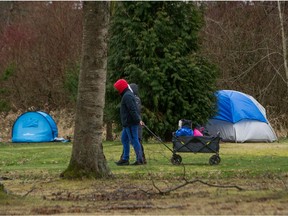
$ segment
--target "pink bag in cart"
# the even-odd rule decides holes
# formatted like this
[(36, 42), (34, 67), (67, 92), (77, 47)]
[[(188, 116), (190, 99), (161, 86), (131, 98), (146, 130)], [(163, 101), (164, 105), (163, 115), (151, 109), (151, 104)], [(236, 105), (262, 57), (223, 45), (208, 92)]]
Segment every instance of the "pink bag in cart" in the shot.
[(195, 128), (193, 132), (193, 136), (203, 136), (203, 135), (199, 130)]

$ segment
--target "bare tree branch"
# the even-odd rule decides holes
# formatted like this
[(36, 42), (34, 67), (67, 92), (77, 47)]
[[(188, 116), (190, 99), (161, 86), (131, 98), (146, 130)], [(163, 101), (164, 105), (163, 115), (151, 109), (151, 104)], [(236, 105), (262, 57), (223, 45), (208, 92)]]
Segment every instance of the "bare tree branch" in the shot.
[(22, 197), (25, 197), (36, 189), (35, 184), (29, 191), (25, 193)]
[[(162, 190), (156, 185), (154, 180), (151, 177), (152, 184), (154, 188), (158, 191), (157, 194), (162, 195), (168, 195), (170, 192), (175, 191), (187, 185), (197, 183), (197, 182), (208, 186), (210, 187), (225, 188), (234, 188), (240, 191), (242, 191), (245, 189), (236, 185), (221, 185), (209, 183), (199, 179), (189, 180), (186, 179), (186, 169), (184, 164), (183, 167), (183, 178), (184, 182), (180, 184), (173, 187), (167, 188), (163, 190)], [(156, 194), (147, 191), (141, 190), (142, 191), (146, 193), (151, 195)]]

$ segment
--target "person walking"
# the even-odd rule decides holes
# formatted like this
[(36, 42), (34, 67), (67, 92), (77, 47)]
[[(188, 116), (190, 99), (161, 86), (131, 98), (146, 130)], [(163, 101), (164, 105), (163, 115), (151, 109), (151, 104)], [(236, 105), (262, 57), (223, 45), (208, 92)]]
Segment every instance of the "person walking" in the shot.
[[(142, 105), (141, 100), (139, 96), (139, 89), (137, 84), (133, 83), (132, 83), (128, 85), (128, 89), (129, 87), (131, 88), (130, 90), (134, 93), (135, 97), (135, 99), (139, 114), (141, 118), (141, 109)], [(143, 162), (145, 164), (147, 163), (146, 158), (144, 151), (143, 143), (142, 142), (143, 126), (141, 125), (139, 125), (138, 130), (138, 136), (139, 142), (141, 146)], [(120, 160), (123, 156), (123, 151), (120, 158)]]
[(118, 91), (121, 96), (120, 114), (122, 127), (123, 127), (121, 136), (121, 140), (123, 147), (123, 154), (120, 160), (116, 164), (120, 166), (129, 165), (130, 153), (130, 142), (134, 149), (136, 157), (136, 161), (131, 165), (140, 165), (144, 164), (143, 159), (141, 145), (139, 141), (138, 134), (139, 125), (144, 125), (141, 119), (139, 111), (137, 107), (135, 96), (133, 92), (129, 88), (127, 81), (124, 79), (118, 79), (114, 84), (114, 88)]

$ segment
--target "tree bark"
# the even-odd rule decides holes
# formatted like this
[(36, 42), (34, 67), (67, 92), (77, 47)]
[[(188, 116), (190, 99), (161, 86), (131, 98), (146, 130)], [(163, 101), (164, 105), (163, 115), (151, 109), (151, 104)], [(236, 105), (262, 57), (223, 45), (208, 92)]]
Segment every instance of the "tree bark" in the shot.
[(285, 32), (284, 25), (284, 21), (281, 9), (281, 4), (279, 0), (277, 1), (278, 7), (279, 18), (281, 27), (282, 44), (283, 58), (284, 68), (286, 76), (286, 84), (288, 90), (288, 72), (287, 55), (287, 48)]
[(113, 141), (113, 125), (111, 121), (110, 121), (106, 123), (106, 141)]
[(111, 175), (103, 150), (102, 142), (103, 118), (103, 112), (105, 100), (105, 91), (107, 60), (107, 42), (109, 18), (109, 6), (110, 2), (106, 1), (100, 2), (91, 1), (85, 2), (84, 0), (83, 4), (84, 16), (82, 50), (82, 58), (79, 79), (75, 126), (74, 136), (74, 140), (71, 159), (68, 167), (61, 175), (61, 177), (68, 178), (76, 178), (89, 177), (98, 178), (107, 177)]

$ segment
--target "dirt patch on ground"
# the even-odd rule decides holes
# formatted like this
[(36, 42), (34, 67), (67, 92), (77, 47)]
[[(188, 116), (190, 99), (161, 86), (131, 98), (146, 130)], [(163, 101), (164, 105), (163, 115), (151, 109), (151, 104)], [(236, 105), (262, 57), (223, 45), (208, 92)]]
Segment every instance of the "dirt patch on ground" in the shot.
[(288, 189), (279, 181), (268, 179), (255, 180), (233, 179), (233, 184), (231, 184), (231, 180), (207, 180), (206, 182), (219, 186), (228, 185), (237, 185), (244, 190), (239, 190), (234, 187), (227, 188), (221, 187), (212, 187), (198, 182), (187, 185), (169, 193), (163, 194), (159, 193), (159, 189), (163, 191), (184, 183), (180, 180), (166, 181), (156, 181), (154, 187), (151, 180), (132, 180), (128, 179), (96, 180), (69, 181), (58, 179), (50, 179), (49, 181), (45, 180), (8, 180), (2, 181), (5, 187), (9, 192), (9, 198), (4, 201), (0, 201), (0, 210), (1, 214), (33, 214), (37, 215), (64, 214), (116, 214), (177, 215), (214, 215), (218, 214), (225, 215), (242, 215), (246, 214), (273, 215), (288, 215)]

